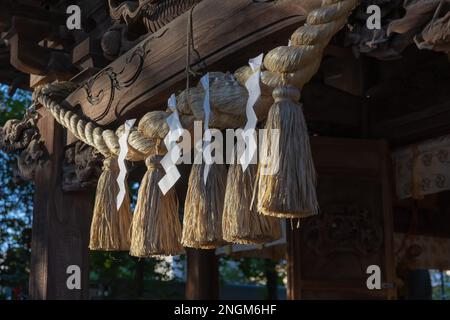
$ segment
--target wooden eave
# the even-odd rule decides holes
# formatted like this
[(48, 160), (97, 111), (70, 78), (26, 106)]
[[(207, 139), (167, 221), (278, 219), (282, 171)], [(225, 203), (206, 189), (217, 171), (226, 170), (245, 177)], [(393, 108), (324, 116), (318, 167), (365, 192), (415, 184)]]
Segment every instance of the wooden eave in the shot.
[[(155, 33), (148, 36), (138, 45), (114, 61), (81, 86), (65, 100), (66, 105), (73, 107), (79, 106), (84, 116), (103, 126), (120, 123), (131, 117), (138, 117), (152, 110), (165, 108), (167, 97), (173, 92), (185, 86), (187, 28), (190, 12), (186, 12)], [(308, 12), (320, 5), (320, 0), (309, 0), (305, 1), (287, 0), (272, 2), (256, 2), (252, 0), (221, 1), (211, 0), (204, 0), (196, 6), (192, 13), (193, 42), (198, 55), (193, 51), (191, 55), (192, 68), (203, 71), (232, 71), (236, 68), (246, 64), (249, 58), (279, 45), (287, 45), (289, 34), (303, 23)]]

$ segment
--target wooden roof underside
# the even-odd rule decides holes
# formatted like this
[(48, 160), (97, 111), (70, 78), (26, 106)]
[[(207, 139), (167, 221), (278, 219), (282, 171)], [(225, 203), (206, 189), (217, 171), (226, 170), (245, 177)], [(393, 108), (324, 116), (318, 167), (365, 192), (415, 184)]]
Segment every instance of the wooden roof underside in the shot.
[[(0, 81), (15, 87), (26, 88), (30, 72), (32, 85), (55, 80), (71, 80), (84, 84), (65, 101), (68, 106), (101, 125), (115, 127), (127, 118), (138, 117), (153, 109), (165, 109), (168, 95), (185, 87), (186, 39), (189, 12), (184, 13), (155, 32), (144, 31), (140, 43), (127, 49), (123, 55), (108, 61), (99, 47), (103, 35), (117, 22), (111, 19), (106, 2), (100, 1), (82, 0), (78, 2), (84, 14), (82, 31), (60, 32), (66, 18), (64, 11), (70, 0), (47, 0), (39, 1), (19, 0), (13, 5), (8, 0), (0, 0), (3, 9), (0, 15), (0, 33), (5, 40), (0, 40)], [(393, 53), (386, 38), (373, 48), (361, 47), (371, 34), (345, 28), (334, 39), (326, 50), (324, 59), (318, 74), (303, 90), (302, 99), (310, 132), (329, 136), (383, 138), (400, 145), (447, 133), (450, 127), (446, 120), (450, 113), (449, 97), (450, 72), (446, 54), (417, 49), (413, 44), (399, 52), (403, 57), (394, 61), (379, 61), (380, 56)], [(247, 63), (248, 59), (277, 46), (286, 44), (292, 31), (303, 23), (306, 13), (320, 5), (321, 0), (287, 0), (260, 2), (249, 0), (218, 1), (214, 0), (201, 0), (192, 13), (194, 46), (200, 56), (192, 52), (192, 68), (202, 73), (209, 71), (232, 71)], [(382, 10), (391, 12), (388, 21), (396, 21), (404, 30), (418, 27), (403, 17), (401, 1), (381, 2)], [(364, 19), (364, 4), (351, 16), (350, 23), (360, 27)], [(405, 35), (399, 34), (390, 39), (396, 44), (411, 44), (412, 40), (405, 41)], [(51, 47), (44, 48), (37, 43), (44, 38), (52, 40)], [(357, 37), (359, 42), (345, 45), (344, 38), (350, 37), (353, 42)], [(407, 16), (415, 12), (416, 8), (406, 8)], [(15, 47), (20, 49), (13, 57), (10, 48)], [(68, 58), (71, 62), (69, 66), (64, 63)], [(74, 142), (69, 136), (68, 143)]]
[[(80, 106), (84, 115), (101, 125), (107, 125), (116, 121), (122, 121), (127, 118), (141, 115), (156, 108), (164, 108), (169, 94), (185, 86), (187, 28), (189, 11), (145, 39), (141, 43), (113, 62), (65, 100), (71, 106)], [(277, 2), (257, 3), (248, 0), (224, 1), (204, 0), (198, 4), (192, 14), (193, 42), (196, 52), (191, 53), (193, 69), (203, 71), (231, 71), (247, 63), (248, 59), (279, 45), (287, 45), (288, 35), (304, 21), (307, 10), (311, 9), (302, 2), (293, 0)], [(119, 86), (113, 86), (112, 78), (117, 79)], [(210, 12), (213, 5), (215, 12)], [(310, 5), (314, 2), (305, 2)]]

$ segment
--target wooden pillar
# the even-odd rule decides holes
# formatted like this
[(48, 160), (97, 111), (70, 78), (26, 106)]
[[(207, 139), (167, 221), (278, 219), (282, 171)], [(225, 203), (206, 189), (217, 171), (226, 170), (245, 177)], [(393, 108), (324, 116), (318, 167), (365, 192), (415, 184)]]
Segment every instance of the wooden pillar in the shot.
[(193, 300), (202, 300), (207, 299), (211, 300), (218, 299), (219, 284), (218, 273), (218, 259), (215, 254), (215, 250), (204, 250), (187, 248), (187, 267), (186, 290), (186, 299)]
[[(389, 167), (389, 150), (385, 142), (377, 140), (366, 140), (314, 137), (310, 141), (318, 176), (318, 185), (317, 190), (320, 208), (320, 213), (316, 216), (303, 219), (299, 229), (287, 225), (287, 250), (288, 274), (287, 295), (288, 299), (395, 299), (396, 295), (393, 285), (395, 278), (393, 245), (391, 169)], [(367, 287), (367, 268), (372, 265), (379, 266), (381, 288), (372, 290)]]
[(287, 218), (286, 223), (287, 251), (287, 300), (297, 300), (301, 299), (301, 287), (300, 264), (300, 229), (295, 228), (291, 228), (290, 222)]
[[(41, 111), (42, 117), (37, 124), (49, 155), (49, 159), (43, 167), (36, 172), (35, 182), (34, 206), (32, 236), (31, 268), (29, 288), (31, 299), (87, 299), (89, 295), (89, 271), (88, 252), (89, 230), (94, 195), (84, 192), (67, 194), (62, 192), (62, 164), (64, 153), (63, 145), (64, 131), (46, 111)], [(66, 269), (72, 265), (79, 266), (81, 273), (81, 289), (70, 290), (66, 283), (69, 276)]]

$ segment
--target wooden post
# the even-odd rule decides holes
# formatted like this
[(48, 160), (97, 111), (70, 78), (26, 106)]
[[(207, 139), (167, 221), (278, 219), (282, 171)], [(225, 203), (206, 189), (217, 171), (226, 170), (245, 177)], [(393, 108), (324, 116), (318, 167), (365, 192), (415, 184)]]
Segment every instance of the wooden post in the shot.
[[(396, 295), (394, 285), (395, 278), (393, 245), (391, 169), (389, 167), (389, 150), (385, 142), (378, 140), (367, 140), (315, 137), (310, 139), (313, 156), (318, 174), (318, 198), (321, 211), (319, 215), (304, 219), (299, 228), (287, 226), (287, 247), (288, 277), (287, 299), (395, 299)], [(370, 290), (367, 286), (367, 268), (372, 265), (379, 266), (382, 288), (378, 290)]]
[[(93, 204), (93, 195), (84, 192), (68, 194), (62, 192), (62, 163), (64, 154), (63, 147), (64, 131), (46, 111), (41, 111), (42, 117), (37, 124), (49, 155), (49, 159), (43, 167), (36, 172), (32, 237), (31, 267), (29, 287), (31, 299), (87, 299), (89, 295), (89, 272), (88, 251), (89, 229)], [(79, 266), (81, 273), (81, 289), (69, 289), (66, 283), (69, 276), (66, 269), (72, 265)]]
[(203, 299), (211, 300), (218, 299), (219, 284), (218, 275), (218, 259), (215, 254), (215, 250), (204, 250), (187, 248), (187, 268), (186, 291), (186, 299), (193, 300), (205, 300)]
[(287, 218), (286, 223), (287, 251), (287, 300), (297, 300), (301, 299), (301, 289), (300, 258), (300, 229), (295, 228), (291, 228), (291, 223)]

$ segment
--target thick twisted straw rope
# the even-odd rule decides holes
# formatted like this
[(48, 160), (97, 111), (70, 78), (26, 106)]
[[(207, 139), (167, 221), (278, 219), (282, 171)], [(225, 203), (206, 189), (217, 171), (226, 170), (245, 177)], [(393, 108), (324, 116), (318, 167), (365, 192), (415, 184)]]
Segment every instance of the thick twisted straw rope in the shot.
[[(44, 106), (52, 115), (56, 121), (66, 128), (78, 139), (95, 148), (106, 157), (118, 155), (120, 151), (119, 140), (124, 131), (124, 125), (120, 126), (115, 132), (108, 129), (103, 129), (92, 122), (83, 119), (72, 111), (66, 109), (53, 99), (52, 95), (62, 96), (66, 95), (76, 88), (74, 84), (69, 82), (62, 82), (47, 85), (37, 88), (33, 94), (33, 100)], [(169, 111), (153, 111), (144, 115), (139, 122), (137, 128), (133, 128), (128, 137), (129, 150), (126, 159), (134, 161), (144, 160), (151, 155), (156, 153), (156, 148), (164, 148), (159, 142), (170, 132), (165, 119), (170, 115)], [(194, 119), (203, 119), (203, 112), (202, 108), (203, 98), (202, 88), (189, 88), (190, 95), (186, 99), (186, 90), (178, 94), (180, 113), (180, 119), (184, 128), (191, 129)], [(220, 83), (222, 89), (220, 93), (223, 97), (220, 104), (227, 106), (235, 104), (237, 98), (241, 105), (244, 101), (245, 88), (241, 88), (237, 82), (228, 75), (213, 72), (212, 85)], [(229, 114), (234, 113), (230, 107)], [(230, 118), (224, 117), (231, 123)], [(161, 153), (165, 150), (157, 150)]]
[[(338, 30), (343, 27), (349, 14), (360, 0), (323, 0), (321, 7), (311, 11), (307, 16), (307, 22), (291, 35), (291, 45), (278, 47), (270, 51), (264, 59), (264, 69), (261, 78), (263, 90), (272, 92), (274, 88), (292, 85), (300, 89), (308, 82), (317, 71), (321, 62), (323, 50)], [(65, 109), (50, 97), (53, 92), (74, 89), (72, 83), (57, 83), (38, 88), (34, 94), (34, 100), (43, 105), (52, 115), (58, 123), (65, 127), (78, 139), (94, 147), (106, 157), (119, 154), (120, 149), (118, 140), (123, 133), (125, 127), (121, 126), (115, 131), (102, 129), (92, 122), (83, 120), (76, 114), (70, 110)], [(216, 73), (217, 85), (211, 92), (212, 104), (212, 120), (215, 114), (220, 128), (234, 128), (240, 126), (245, 118), (245, 98), (247, 93), (244, 86), (245, 82), (252, 74), (252, 70), (248, 67), (244, 67), (237, 70), (233, 76)], [(166, 119), (171, 113), (162, 111), (152, 111), (143, 116), (137, 127), (132, 130), (128, 139), (129, 149), (127, 160), (140, 161), (145, 159), (156, 152), (155, 147), (165, 136), (169, 129), (166, 123)], [(185, 127), (190, 128), (195, 118), (202, 121), (203, 117), (201, 106), (198, 102), (203, 100), (203, 93), (201, 87), (190, 88), (188, 96), (186, 90), (180, 93), (177, 98), (181, 121)]]
[[(36, 96), (37, 101), (45, 107), (52, 115), (58, 123), (65, 127), (78, 139), (95, 148), (106, 157), (119, 154), (120, 148), (118, 140), (123, 132), (123, 126), (119, 127), (115, 132), (111, 130), (104, 130), (93, 123), (82, 119), (76, 114), (70, 110), (64, 109), (48, 95), (44, 94)], [(127, 155), (128, 160), (138, 161), (143, 160), (146, 156), (151, 154), (155, 144), (153, 140), (146, 138), (141, 134), (136, 134), (134, 130), (130, 135), (128, 141), (130, 149)], [(55, 90), (54, 85), (48, 89)]]
[(264, 66), (268, 70), (262, 73), (262, 82), (267, 86), (273, 88), (290, 84), (300, 89), (308, 82), (317, 71), (320, 66), (323, 51), (337, 31), (343, 27), (349, 14), (353, 9), (358, 4), (359, 0), (323, 0), (321, 7), (312, 11), (308, 14), (306, 23), (292, 34), (291, 39), (291, 46), (284, 46), (275, 48), (267, 54), (264, 61)]

